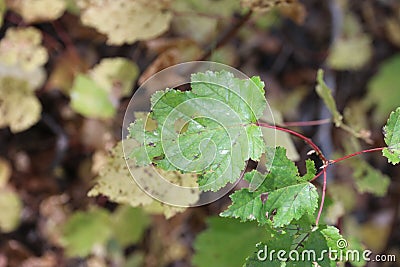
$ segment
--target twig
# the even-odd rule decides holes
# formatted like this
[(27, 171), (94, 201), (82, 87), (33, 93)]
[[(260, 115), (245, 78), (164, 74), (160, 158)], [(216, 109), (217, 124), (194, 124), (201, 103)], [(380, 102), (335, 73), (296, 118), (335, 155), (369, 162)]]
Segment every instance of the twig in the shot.
[(202, 61), (207, 60), (212, 54), (213, 50), (217, 49), (221, 47), (227, 43), (230, 39), (234, 37), (242, 26), (251, 18), (252, 12), (253, 11), (250, 11), (241, 17), (237, 23), (236, 23), (229, 29), (218, 38), (215, 44), (211, 44), (207, 49), (206, 47), (204, 54), (197, 60)]
[(329, 165), (331, 165), (339, 162), (352, 157), (365, 153), (373, 152), (377, 151), (381, 151), (386, 147), (381, 147), (377, 148), (369, 149), (353, 153), (337, 159), (333, 160), (329, 160)]
[(263, 127), (277, 130), (281, 131), (286, 132), (297, 137), (298, 137), (303, 140), (313, 148), (322, 161), (323, 161), (324, 165), (328, 165), (329, 162), (322, 152), (320, 148), (309, 138), (308, 138), (301, 134), (295, 131), (285, 128), (273, 125), (271, 125), (267, 123), (257, 122), (256, 125)]
[(319, 222), (322, 212), (324, 204), (326, 192), (327, 177), (326, 173), (327, 171), (327, 167), (329, 166), (325, 166), (322, 172), (323, 172), (324, 179), (323, 180), (323, 186), (321, 200), (320, 206), (316, 220), (316, 224), (318, 227)]
[(310, 121), (296, 122), (289, 122), (279, 123), (279, 125), (287, 127), (294, 127), (309, 126), (313, 126), (320, 125), (324, 124), (331, 123), (331, 119), (329, 118), (325, 119), (323, 119)]

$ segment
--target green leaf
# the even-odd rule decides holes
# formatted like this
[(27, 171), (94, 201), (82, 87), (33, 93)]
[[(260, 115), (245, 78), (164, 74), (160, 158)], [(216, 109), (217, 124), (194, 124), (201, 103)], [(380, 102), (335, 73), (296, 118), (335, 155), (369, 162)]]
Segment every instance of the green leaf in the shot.
[(125, 43), (131, 44), (138, 40), (145, 40), (154, 38), (166, 31), (172, 18), (172, 14), (167, 10), (169, 1), (159, 0), (148, 1), (146, 0), (119, 0), (117, 3), (113, 0), (102, 1), (100, 6), (97, 0), (82, 0), (77, 2), (78, 5), (81, 10), (81, 19), (83, 24), (87, 26), (93, 27), (103, 34), (107, 35), (107, 44), (112, 45), (121, 45)]
[(153, 163), (166, 170), (178, 170), (182, 172), (192, 172), (200, 174), (198, 182), (201, 190), (209, 190), (216, 191), (230, 182), (236, 181), (245, 167), (245, 161), (249, 159), (258, 160), (264, 150), (264, 143), (261, 130), (255, 123), (262, 114), (266, 106), (263, 87), (264, 85), (259, 78), (255, 77), (245, 80), (234, 78), (233, 74), (225, 71), (217, 72), (208, 71), (204, 73), (192, 74), (192, 91), (185, 91), (169, 90), (156, 92), (151, 99), (151, 110), (150, 117), (157, 121), (157, 129), (150, 131), (144, 130), (144, 123), (141, 119), (136, 121), (129, 127), (130, 137), (138, 141), (142, 146), (134, 150), (131, 156), (136, 158), (138, 164), (143, 165)]
[(348, 164), (353, 165), (354, 171), (353, 176), (355, 180), (356, 187), (358, 192), (363, 193), (367, 192), (373, 194), (377, 196), (385, 196), (387, 192), (388, 188), (390, 184), (390, 178), (364, 161), (357, 159)]
[(263, 179), (263, 181), (256, 191), (251, 191), (246, 188), (237, 191), (230, 196), (232, 200), (232, 205), (225, 211), (221, 213), (221, 216), (239, 218), (243, 221), (256, 220), (261, 224), (265, 224), (270, 220), (272, 220), (274, 227), (280, 227), (288, 224), (295, 219), (299, 219), (305, 214), (313, 214), (318, 205), (318, 194), (315, 186), (310, 183), (305, 179), (315, 175), (315, 170), (311, 169), (312, 165), (308, 162), (308, 169), (312, 172), (304, 177), (299, 176), (298, 171), (294, 163), (286, 157), (286, 149), (279, 147), (275, 149), (267, 149), (267, 161), (273, 161), (269, 171), (266, 176), (255, 171), (245, 174), (244, 179), (251, 182), (255, 179)]
[(388, 114), (399, 106), (400, 92), (398, 86), (400, 83), (400, 76), (398, 75), (398, 71), (400, 68), (400, 54), (396, 54), (396, 55), (384, 61), (379, 68), (379, 71), (371, 79), (368, 84), (368, 93), (367, 97), (370, 104), (375, 104), (376, 108), (374, 111), (374, 119), (380, 123), (385, 123)]
[(338, 127), (342, 124), (343, 117), (342, 116), (337, 109), (335, 101), (332, 95), (332, 91), (331, 90), (326, 84), (323, 79), (324, 72), (321, 68), (320, 70), (319, 68), (317, 76), (317, 81), (318, 83), (316, 87), (316, 91), (318, 94), (323, 100), (325, 104), (333, 116), (333, 120), (337, 128)]
[(257, 227), (256, 223), (242, 223), (236, 220), (228, 218), (210, 217), (212, 218), (208, 218), (208, 228), (203, 232), (199, 234), (195, 241), (194, 248), (196, 252), (192, 260), (193, 265), (199, 267), (219, 267), (223, 266), (236, 267), (242, 266), (246, 258), (253, 250), (256, 244), (257, 243), (266, 239), (267, 237), (267, 231), (263, 228)]
[(133, 86), (139, 74), (139, 69), (137, 65), (131, 61), (124, 58), (115, 57), (117, 58), (108, 58), (102, 59), (100, 63), (91, 70), (90, 75), (95, 82), (109, 93), (113, 93), (113, 91), (119, 91), (114, 93), (120, 94), (120, 97), (125, 97), (130, 95), (133, 89)]
[(0, 78), (0, 128), (9, 126), (11, 131), (14, 133), (20, 132), (26, 130), (38, 122), (40, 118), (42, 107), (39, 101), (26, 81), (21, 80), (9, 77)]
[(388, 158), (388, 161), (394, 165), (400, 162), (400, 107), (398, 107), (395, 111), (391, 112), (390, 116), (386, 124), (383, 129), (384, 130), (385, 142), (386, 143), (388, 147), (383, 150), (383, 155)]
[[(365, 66), (371, 58), (373, 50), (372, 47), (372, 39), (367, 35), (363, 34), (358, 36), (353, 36), (349, 38), (339, 38), (333, 45), (330, 53), (327, 59), (328, 64), (332, 69), (339, 70), (358, 70)], [(348, 59), (351, 58), (351, 60)]]
[(0, 188), (0, 207), (1, 211), (0, 216), (0, 232), (5, 233), (10, 232), (16, 229), (20, 222), (21, 214), (23, 206), (22, 200), (21, 200), (19, 195), (15, 192), (9, 188), (5, 187), (6, 188)]
[(85, 257), (90, 253), (95, 245), (103, 245), (107, 241), (111, 234), (111, 223), (109, 213), (105, 210), (98, 208), (84, 212), (82, 211), (78, 211), (73, 214), (63, 226), (62, 233), (63, 231), (62, 242), (66, 250), (66, 254), (69, 256), (76, 256)]
[(317, 228), (293, 235), (286, 232), (278, 232), (272, 233), (268, 241), (258, 244), (257, 248), (251, 256), (246, 259), (245, 267), (275, 266), (279, 267), (283, 266), (290, 267), (310, 267), (315, 266), (315, 262), (319, 264), (319, 266), (336, 266), (336, 264), (340, 259), (330, 258), (328, 253), (329, 249), (337, 251), (339, 255), (340, 251), (344, 252), (346, 250), (337, 246), (339, 240), (343, 239), (337, 228), (330, 226), (323, 226), (321, 225)]
[(94, 118), (109, 118), (115, 115), (116, 110), (109, 97), (107, 91), (98, 85), (91, 79), (87, 75), (79, 74), (75, 79), (73, 86), (71, 90), (71, 106), (75, 111), (84, 116)]
[(150, 219), (147, 214), (144, 213), (142, 209), (129, 207), (131, 206), (122, 205), (115, 211), (112, 217), (112, 227), (114, 236), (121, 246), (125, 246), (131, 244), (137, 243), (142, 237), (144, 233), (144, 231), (148, 226), (150, 222)]

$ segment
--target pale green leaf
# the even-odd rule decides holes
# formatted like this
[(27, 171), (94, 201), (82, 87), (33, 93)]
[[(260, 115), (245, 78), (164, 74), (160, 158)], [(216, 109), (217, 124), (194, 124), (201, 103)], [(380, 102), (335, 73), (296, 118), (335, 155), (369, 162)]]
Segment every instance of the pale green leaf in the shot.
[(373, 167), (366, 162), (362, 160), (356, 160), (349, 164), (353, 165), (354, 171), (353, 176), (355, 180), (356, 190), (361, 193), (371, 193), (377, 196), (385, 196), (389, 187), (390, 183), (390, 179), (389, 177)]
[(73, 86), (70, 93), (71, 99), (71, 106), (75, 111), (84, 116), (92, 118), (109, 118), (115, 116), (116, 109), (112, 103), (108, 94), (107, 91), (98, 85), (91, 79), (87, 75), (80, 74), (75, 78)]
[(62, 227), (62, 242), (68, 256), (76, 256), (85, 257), (91, 252), (95, 245), (104, 245), (112, 233), (110, 217), (108, 211), (98, 208), (93, 208), (92, 210), (86, 211), (78, 211), (73, 214)]
[(123, 246), (136, 243), (143, 237), (144, 231), (148, 226), (150, 222), (150, 218), (142, 210), (138, 208), (134, 208), (126, 205), (120, 205), (117, 209), (113, 214), (112, 219), (111, 217), (112, 223), (113, 235), (120, 245)]
[(386, 143), (388, 147), (383, 150), (383, 155), (388, 158), (388, 161), (394, 165), (400, 162), (400, 107), (398, 107), (395, 111), (391, 112), (390, 116), (383, 130), (384, 130), (385, 142)]
[(107, 44), (114, 45), (131, 44), (139, 40), (145, 40), (154, 38), (161, 34), (167, 30), (172, 16), (171, 12), (167, 11), (169, 1), (161, 0), (154, 0), (150, 1), (144, 0), (109, 0), (101, 1), (100, 5), (97, 0), (78, 0), (77, 3), (81, 10), (81, 19), (83, 24), (95, 28), (101, 33), (107, 35)]
[(384, 61), (379, 68), (379, 71), (371, 79), (368, 84), (368, 101), (376, 106), (376, 108), (373, 115), (374, 119), (378, 121), (383, 124), (385, 120), (386, 121), (388, 114), (399, 106), (400, 92), (398, 85), (400, 84), (400, 75), (398, 75), (400, 67), (400, 54), (396, 54), (396, 55)]
[(317, 78), (317, 82), (316, 91), (318, 94), (323, 100), (325, 104), (333, 116), (333, 120), (335, 123), (336, 127), (339, 127), (342, 123), (343, 116), (342, 118), (342, 116), (337, 109), (335, 100), (334, 100), (331, 89), (327, 86), (323, 79), (324, 71), (321, 69), (318, 70)]
[(0, 128), (9, 126), (13, 133), (20, 132), (26, 130), (39, 121), (42, 108), (40, 102), (29, 87), (28, 82), (9, 77), (0, 78)]
[(30, 23), (48, 21), (54, 20), (59, 18), (64, 12), (66, 8), (66, 0), (34, 0), (36, 1), (28, 0), (6, 0), (8, 7), (12, 10), (21, 15), (25, 22)]
[(373, 52), (372, 40), (370, 36), (363, 32), (362, 25), (354, 14), (345, 10), (344, 11), (343, 21), (341, 35), (336, 39), (331, 48), (327, 60), (328, 65), (332, 68), (338, 70), (358, 70), (365, 66), (368, 63), (372, 56)]
[[(370, 165), (370, 164), (361, 157), (354, 157), (344, 162), (354, 169), (353, 176), (356, 190), (361, 193), (370, 193), (374, 194), (378, 196), (382, 196), (386, 195), (390, 182), (390, 178), (379, 170)], [(345, 154), (349, 154), (353, 151), (358, 151), (362, 150), (361, 146), (358, 140), (354, 138), (344, 140)]]
[[(298, 175), (298, 171), (294, 163), (287, 159), (285, 149), (279, 147), (276, 149), (267, 149), (267, 158), (273, 162), (268, 173), (259, 187), (253, 192), (246, 188), (240, 190), (231, 195), (232, 205), (220, 215), (222, 216), (239, 218), (243, 221), (256, 220), (261, 224), (266, 224), (270, 219), (275, 227), (280, 227), (289, 224), (291, 221), (299, 219), (306, 214), (313, 214), (318, 205), (318, 194), (314, 185)], [(258, 179), (263, 176), (255, 171), (246, 174), (244, 179), (250, 182), (254, 179)], [(315, 175), (315, 169), (309, 164), (308, 168), (311, 172), (306, 179)]]
[[(271, 140), (275, 140), (275, 146), (279, 146), (284, 147), (287, 151), (287, 156), (290, 160), (294, 161), (298, 161), (300, 158), (293, 141), (291, 138), (290, 134), (283, 132), (279, 132), (279, 134), (276, 130), (262, 127), (263, 138), (266, 143), (271, 142)], [(261, 118), (261, 120), (271, 124), (279, 125), (284, 122), (282, 114), (277, 110), (271, 107), (269, 112), (265, 112)]]
[(368, 63), (371, 58), (373, 51), (372, 42), (371, 38), (367, 35), (361, 35), (348, 38), (340, 38), (334, 43), (327, 60), (328, 65), (332, 68), (336, 70), (357, 70), (362, 68)]
[(7, 233), (15, 230), (18, 226), (20, 222), (21, 214), (23, 205), (21, 200), (18, 194), (9, 188), (0, 188), (0, 232)]
[(6, 11), (6, 7), (7, 9), (6, 5), (5, 0), (0, 0), (0, 28), (3, 25), (4, 15)]
[[(264, 143), (260, 129), (254, 124), (262, 114), (266, 106), (263, 88), (264, 84), (256, 76), (251, 79), (243, 80), (236, 78), (230, 73), (225, 71), (192, 74), (192, 91), (185, 91), (169, 90), (156, 92), (151, 98), (152, 110), (150, 117), (157, 121), (158, 128), (153, 131), (145, 131), (143, 121), (137, 121), (130, 126), (130, 137), (135, 139), (143, 145), (131, 154), (139, 164), (147, 164), (151, 162), (166, 170), (176, 170), (201, 174), (198, 181), (202, 191), (209, 190), (215, 191), (229, 183), (236, 181), (245, 167), (245, 161), (250, 158), (258, 161), (264, 149)], [(179, 124), (182, 129), (175, 129)]]
[(193, 265), (197, 267), (219, 267), (223, 266), (236, 267), (242, 266), (246, 258), (253, 250), (258, 242), (265, 240), (267, 237), (267, 231), (263, 228), (259, 227), (254, 223), (242, 223), (236, 220), (228, 218), (212, 217), (208, 219), (208, 229), (198, 235), (194, 245), (195, 254), (192, 260)]
[(8, 65), (18, 65), (26, 70), (31, 71), (37, 68), (42, 66), (46, 63), (48, 59), (48, 55), (47, 51), (41, 44), (42, 40), (42, 36), (40, 31), (33, 27), (19, 28), (12, 27), (7, 29), (5, 36), (0, 42), (0, 61)]
[(115, 57), (117, 58), (108, 58), (102, 59), (98, 65), (97, 65), (91, 70), (90, 75), (95, 82), (109, 93), (116, 91), (115, 93), (123, 97), (129, 96), (132, 92), (134, 83), (135, 83), (139, 73), (139, 69), (137, 65), (131, 61), (124, 58)]

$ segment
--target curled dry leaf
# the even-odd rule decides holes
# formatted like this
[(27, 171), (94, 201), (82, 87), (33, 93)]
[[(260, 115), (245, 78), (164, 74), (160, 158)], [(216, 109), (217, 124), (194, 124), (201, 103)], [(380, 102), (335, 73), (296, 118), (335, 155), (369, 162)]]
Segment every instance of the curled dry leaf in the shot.
[(6, 0), (7, 6), (12, 10), (21, 15), (25, 22), (30, 23), (48, 21), (54, 20), (60, 17), (64, 12), (66, 8), (66, 0), (34, 0), (36, 1), (28, 0)]
[(159, 53), (159, 55), (146, 70), (142, 74), (139, 79), (139, 84), (142, 84), (150, 77), (161, 70), (171, 66), (182, 62), (195, 60), (200, 57), (202, 53), (202, 49), (193, 41), (188, 39), (158, 39), (147, 42), (147, 46), (153, 51)]
[(171, 13), (166, 10), (169, 4), (169, 0), (155, 0), (151, 1), (143, 0), (105, 0), (101, 1), (97, 0), (78, 0), (78, 5), (81, 10), (81, 19), (83, 24), (95, 28), (101, 33), (106, 35), (108, 39), (107, 43), (111, 45), (121, 45), (125, 43), (131, 44), (138, 40), (145, 40), (153, 38), (161, 34), (167, 30), (172, 17)]

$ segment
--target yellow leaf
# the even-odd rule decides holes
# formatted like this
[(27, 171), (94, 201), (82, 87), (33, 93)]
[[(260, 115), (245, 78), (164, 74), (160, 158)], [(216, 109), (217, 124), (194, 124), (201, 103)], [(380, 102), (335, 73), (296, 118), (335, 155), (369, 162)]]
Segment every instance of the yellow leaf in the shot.
[[(186, 208), (171, 206), (160, 202), (147, 195), (136, 183), (130, 173), (124, 157), (122, 142), (120, 141), (112, 151), (107, 162), (101, 170), (95, 186), (89, 191), (88, 196), (106, 195), (112, 201), (124, 204), (128, 204), (134, 207), (141, 206), (147, 211), (151, 213), (162, 213), (168, 218), (179, 212), (183, 212)], [(173, 183), (188, 187), (194, 187), (190, 196), (184, 196), (187, 205), (196, 203), (199, 197), (199, 193), (196, 182), (197, 178), (195, 175), (187, 174), (181, 174), (177, 172), (168, 172), (162, 171), (161, 176)], [(142, 167), (137, 167), (131, 160), (129, 168), (136, 168), (136, 173), (141, 173), (140, 176), (151, 179), (151, 174), (147, 172), (146, 168)], [(133, 140), (124, 140), (125, 149), (129, 146), (133, 147), (135, 144)]]
[(5, 36), (0, 42), (0, 61), (8, 65), (17, 65), (21, 67), (26, 70), (32, 70), (39, 67), (43, 66), (47, 62), (48, 58), (48, 54), (46, 49), (41, 45), (42, 39), (41, 32), (36, 29), (32, 27), (26, 28), (9, 28), (6, 32)]
[(17, 13), (21, 15), (25, 22), (29, 23), (47, 21), (54, 20), (60, 17), (64, 12), (66, 8), (66, 2), (63, 0), (34, 0), (36, 1), (28, 0), (6, 0), (9, 8)]
[(131, 44), (138, 40), (145, 40), (153, 38), (163, 33), (168, 29), (172, 14), (166, 10), (170, 1), (164, 0), (154, 0), (150, 1), (146, 0), (78, 0), (78, 5), (81, 9), (81, 20), (84, 25), (96, 28), (99, 32), (106, 35), (108, 39), (107, 43), (111, 45), (121, 45), (125, 43)]
[(26, 130), (36, 123), (40, 118), (41, 110), (42, 108), (40, 103), (29, 87), (27, 82), (25, 81), (9, 77), (0, 78), (0, 128), (9, 126), (12, 132), (18, 132)]

